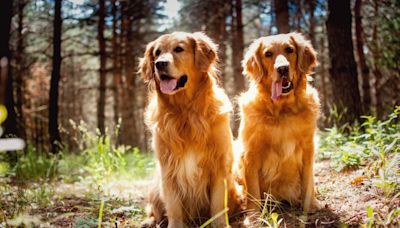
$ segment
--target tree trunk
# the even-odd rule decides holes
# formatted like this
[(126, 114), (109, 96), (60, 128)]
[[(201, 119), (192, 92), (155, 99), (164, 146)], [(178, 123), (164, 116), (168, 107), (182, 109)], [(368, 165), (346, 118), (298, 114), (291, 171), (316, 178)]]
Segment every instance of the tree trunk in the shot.
[(290, 31), (289, 26), (289, 20), (288, 5), (288, 1), (286, 0), (274, 0), (275, 13), (276, 19), (276, 24), (278, 29), (278, 33), (287, 33)]
[(132, 30), (133, 22), (133, 2), (128, 2), (127, 5), (121, 5), (121, 9), (122, 13), (121, 17), (123, 21), (121, 23), (122, 38), (124, 47), (123, 59), (124, 73), (124, 89), (122, 98), (123, 100), (123, 108), (121, 111), (121, 119), (122, 117), (120, 140), (122, 144), (136, 146), (140, 146), (140, 142), (139, 135), (137, 129), (137, 122), (139, 118), (136, 114), (136, 104), (138, 100), (137, 93), (138, 88), (136, 85), (136, 63), (134, 55), (134, 48), (133, 44), (134, 40), (134, 34)]
[(352, 17), (350, 7), (350, 0), (344, 0), (340, 1), (336, 0), (329, 0), (328, 3), (329, 13), (328, 18), (326, 23), (328, 35), (329, 52), (331, 63), (330, 75), (331, 75), (333, 86), (334, 102), (337, 107), (339, 114), (343, 114), (343, 118), (337, 121), (340, 124), (351, 123), (358, 119), (362, 113), (361, 108), (360, 95), (358, 87), (357, 71), (356, 64), (354, 59), (351, 27), (352, 23)]
[[(321, 37), (320, 41), (320, 45), (321, 51), (319, 59), (320, 64), (319, 67), (319, 74), (321, 78), (321, 98), (322, 110), (325, 115), (323, 116), (329, 116), (328, 99), (327, 87), (326, 78), (326, 55), (324, 51), (325, 49), (325, 37)], [(329, 123), (325, 122), (324, 121), (324, 125), (326, 125)]]
[(15, 80), (16, 90), (15, 103), (15, 107), (17, 114), (17, 129), (19, 134), (22, 138), (26, 139), (25, 123), (23, 115), (23, 108), (22, 110), (23, 102), (23, 94), (24, 82), (23, 78), (24, 74), (24, 57), (23, 59), (24, 51), (24, 37), (22, 33), (24, 25), (24, 9), (26, 5), (26, 0), (19, 0), (17, 10), (18, 17), (17, 38), (17, 44), (15, 56), (16, 74)]
[(232, 24), (233, 28), (232, 41), (232, 63), (233, 71), (235, 82), (235, 93), (236, 95), (243, 91), (244, 87), (245, 87), (244, 82), (244, 77), (242, 76), (242, 72), (241, 61), (243, 57), (244, 43), (243, 25), (242, 20), (242, 0), (235, 0), (235, 14), (233, 18), (235, 23)]
[(373, 59), (373, 72), (375, 79), (374, 85), (375, 93), (375, 104), (376, 114), (378, 118), (382, 118), (383, 116), (384, 110), (382, 103), (383, 103), (381, 87), (383, 76), (383, 74), (380, 68), (381, 67), (379, 64), (379, 59), (381, 58), (380, 53), (379, 41), (378, 32), (378, 22), (379, 10), (380, 6), (378, 1), (374, 1), (374, 16), (372, 32), (372, 40), (374, 40), (373, 45), (372, 51)]
[(316, 4), (315, 0), (307, 0), (307, 4), (309, 9), (310, 16), (309, 17), (309, 37), (313, 46), (316, 47), (315, 29), (315, 20), (314, 13), (316, 5)]
[(365, 113), (370, 114), (371, 104), (371, 99), (369, 79), (369, 68), (367, 64), (366, 63), (366, 59), (364, 53), (364, 43), (363, 34), (362, 19), (361, 12), (362, 4), (362, 0), (356, 0), (355, 3), (354, 9), (355, 21), (356, 39), (356, 43), (358, 59), (361, 70), (362, 82), (363, 105), (363, 109)]
[(99, 0), (99, 11), (98, 32), (98, 36), (97, 36), (99, 48), (100, 63), (99, 76), (99, 88), (98, 111), (97, 115), (98, 121), (98, 128), (103, 136), (105, 133), (105, 107), (106, 99), (105, 101), (106, 91), (106, 47), (104, 34), (105, 14), (105, 0)]
[(211, 25), (209, 26), (209, 30), (211, 30), (210, 36), (219, 46), (219, 64), (221, 80), (222, 86), (226, 81), (225, 79), (226, 75), (226, 61), (227, 57), (226, 52), (227, 48), (226, 43), (228, 36), (226, 29), (227, 23), (226, 25), (226, 20), (230, 12), (231, 2), (225, 1), (216, 1), (214, 0), (207, 4), (213, 4), (216, 10), (214, 18), (216, 18), (211, 21)]
[(49, 133), (51, 148), (52, 153), (57, 153), (60, 149), (61, 141), (58, 123), (58, 105), (59, 87), (61, 64), (61, 35), (62, 25), (61, 10), (62, 0), (55, 0), (55, 7), (53, 25), (53, 60), (52, 73), (50, 82), (49, 103), (49, 116), (48, 114), (49, 122)]
[[(242, 0), (232, 0), (232, 8), (233, 6), (232, 13), (232, 38), (231, 36), (232, 44), (232, 62), (234, 85), (234, 95), (237, 95), (244, 90), (245, 86), (244, 76), (243, 78), (242, 71), (241, 62), (243, 57), (244, 43), (243, 25), (242, 18)], [(239, 124), (239, 118), (235, 117), (233, 121), (233, 133), (236, 137)], [(238, 106), (234, 105), (235, 112), (233, 113), (237, 113)]]
[(117, 125), (120, 117), (119, 108), (119, 104), (120, 94), (119, 96), (120, 76), (121, 76), (119, 62), (119, 50), (117, 42), (118, 35), (117, 32), (117, 9), (116, 0), (112, 0), (112, 19), (113, 17), (112, 26), (112, 45), (113, 67), (113, 86), (114, 108), (114, 121), (115, 125)]

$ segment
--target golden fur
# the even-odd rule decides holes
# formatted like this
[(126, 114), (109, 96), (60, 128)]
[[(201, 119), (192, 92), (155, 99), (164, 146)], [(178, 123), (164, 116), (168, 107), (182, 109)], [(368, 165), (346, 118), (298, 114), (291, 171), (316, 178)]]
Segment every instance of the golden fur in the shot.
[[(166, 213), (169, 227), (182, 227), (197, 221), (203, 222), (224, 209), (224, 180), (226, 180), (229, 192), (229, 210), (230, 214), (234, 213), (240, 203), (233, 183), (232, 168), (233, 159), (232, 148), (232, 137), (229, 122), (231, 107), (228, 97), (216, 83), (216, 76), (217, 46), (203, 33), (190, 33), (176, 32), (162, 36), (147, 45), (145, 56), (139, 64), (141, 77), (151, 85), (149, 103), (146, 112), (146, 118), (147, 124), (152, 133), (152, 142), (156, 157), (158, 160), (160, 180), (157, 187), (149, 196), (150, 206), (149, 217), (159, 225)], [(168, 94), (162, 93), (160, 74), (154, 64), (161, 59), (169, 61), (170, 77), (177, 78), (182, 74), (187, 75), (188, 79), (184, 87)], [(224, 219), (221, 215), (214, 224), (224, 224)], [(176, 53), (176, 46), (183, 48), (182, 52)]]
[[(241, 113), (241, 122), (239, 132), (239, 141), (242, 147), (242, 151), (240, 163), (240, 175), (243, 179), (247, 193), (247, 199), (248, 209), (258, 211), (259, 207), (255, 199), (259, 200), (264, 198), (264, 193), (270, 193), (276, 200), (284, 200), (296, 204), (303, 204), (304, 211), (318, 207), (318, 202), (315, 198), (314, 190), (313, 171), (314, 149), (314, 138), (319, 110), (319, 100), (315, 89), (307, 83), (307, 76), (317, 63), (316, 53), (309, 42), (305, 40), (303, 36), (297, 33), (290, 33), (260, 38), (252, 43), (243, 61), (244, 74), (250, 78), (250, 89), (239, 97), (239, 102)], [(289, 78), (292, 82), (293, 88), (289, 93), (276, 100), (271, 99), (271, 86), (273, 81), (280, 80), (277, 68), (282, 62), (289, 65)], [(265, 52), (272, 52), (272, 56), (267, 57)], [(294, 52), (289, 54), (288, 47)]]

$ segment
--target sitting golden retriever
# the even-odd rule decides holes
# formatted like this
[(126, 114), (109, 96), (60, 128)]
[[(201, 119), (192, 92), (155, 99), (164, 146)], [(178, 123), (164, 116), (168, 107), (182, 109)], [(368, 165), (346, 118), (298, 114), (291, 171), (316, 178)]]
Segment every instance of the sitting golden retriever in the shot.
[[(155, 190), (151, 193), (149, 198), (150, 208), (147, 222), (160, 224), (167, 215), (168, 227), (181, 227), (201, 223), (225, 210), (224, 199), (226, 189), (229, 200), (228, 205), (230, 214), (235, 212), (240, 203), (233, 181), (232, 168), (233, 159), (232, 144), (232, 136), (229, 121), (231, 109), (231, 104), (225, 93), (216, 83), (217, 73), (216, 69), (217, 47), (204, 33), (193, 33), (176, 32), (164, 35), (147, 45), (145, 56), (140, 62), (139, 71), (144, 81), (151, 84), (149, 104), (146, 113), (147, 124), (152, 133), (153, 149), (158, 160), (160, 180)], [(213, 222), (217, 227), (222, 226), (225, 222), (224, 216), (220, 216)]]
[(314, 152), (314, 138), (319, 110), (319, 100), (316, 90), (307, 83), (307, 76), (317, 63), (316, 53), (308, 40), (307, 42), (302, 35), (297, 33), (289, 33), (259, 38), (252, 43), (243, 61), (244, 74), (250, 77), (250, 89), (240, 96), (239, 101), (241, 112), (241, 122), (239, 130), (239, 141), (242, 147), (240, 166), (240, 176), (244, 181), (247, 198), (248, 209), (257, 212), (260, 208), (259, 200), (263, 200), (266, 193), (271, 195), (277, 200), (284, 200), (294, 204), (303, 204), (304, 211), (318, 207), (318, 202), (315, 197), (314, 190), (313, 170)]

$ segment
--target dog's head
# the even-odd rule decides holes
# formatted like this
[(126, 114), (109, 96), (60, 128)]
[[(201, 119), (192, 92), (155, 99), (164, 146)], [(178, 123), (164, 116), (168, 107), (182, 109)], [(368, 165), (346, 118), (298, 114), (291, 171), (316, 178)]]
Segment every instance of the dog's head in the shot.
[(247, 52), (243, 61), (244, 74), (250, 76), (250, 78), (264, 87), (274, 101), (282, 100), (290, 96), (297, 88), (295, 87), (306, 81), (306, 75), (310, 73), (313, 67), (317, 65), (316, 53), (310, 42), (306, 40), (300, 33), (289, 33), (259, 38), (250, 45), (248, 52)]
[(143, 80), (147, 82), (154, 80), (159, 91), (164, 94), (172, 95), (189, 88), (197, 82), (213, 67), (217, 59), (217, 46), (204, 34), (199, 32), (195, 33), (175, 32), (174, 33), (163, 35), (148, 44), (146, 49), (144, 58), (141, 59), (139, 65), (139, 72)]

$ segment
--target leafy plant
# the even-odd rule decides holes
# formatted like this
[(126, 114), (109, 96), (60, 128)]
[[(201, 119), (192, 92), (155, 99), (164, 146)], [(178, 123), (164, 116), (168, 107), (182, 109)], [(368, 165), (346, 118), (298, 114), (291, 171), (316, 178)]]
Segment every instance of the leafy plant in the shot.
[[(121, 174), (126, 174), (133, 177), (142, 177), (153, 171), (155, 165), (151, 156), (141, 153), (139, 149), (123, 145), (114, 145), (112, 138), (109, 134), (101, 135), (99, 131), (93, 132), (89, 131), (85, 123), (81, 122), (78, 126), (75, 122), (70, 121), (72, 126), (77, 132), (76, 141), (85, 158), (83, 169), (90, 175), (86, 178), (92, 178), (94, 182), (99, 182), (112, 176), (116, 173)], [(115, 130), (115, 138), (118, 134), (118, 126)]]
[(121, 146), (116, 146), (112, 145), (110, 136), (106, 134), (107, 135), (101, 135), (99, 131), (93, 132), (89, 131), (86, 125), (82, 121), (78, 126), (74, 121), (69, 121), (75, 130), (77, 130), (77, 135), (76, 140), (86, 159), (85, 171), (87, 171), (94, 180), (98, 181), (106, 177), (108, 177), (114, 172), (120, 169), (125, 167), (125, 161), (122, 156), (126, 151), (129, 147)]
[(16, 164), (13, 168), (13, 173), (16, 178), (24, 180), (36, 181), (41, 179), (45, 180), (46, 179), (51, 179), (57, 176), (57, 172), (58, 156), (50, 154), (45, 154), (36, 150), (31, 144), (28, 144), (26, 152), (27, 153), (19, 152), (18, 159)]
[(348, 126), (339, 128), (335, 126), (326, 130), (321, 133), (320, 154), (320, 158), (332, 158), (334, 168), (339, 171), (348, 168), (357, 168), (361, 165), (365, 165), (372, 158), (378, 158), (377, 163), (378, 167), (383, 167), (386, 158), (388, 154), (396, 153), (400, 152), (400, 125), (398, 118), (400, 111), (400, 107), (396, 107), (388, 119), (384, 121), (378, 120), (373, 116), (363, 116), (364, 122), (359, 126), (356, 125), (352, 127)]

